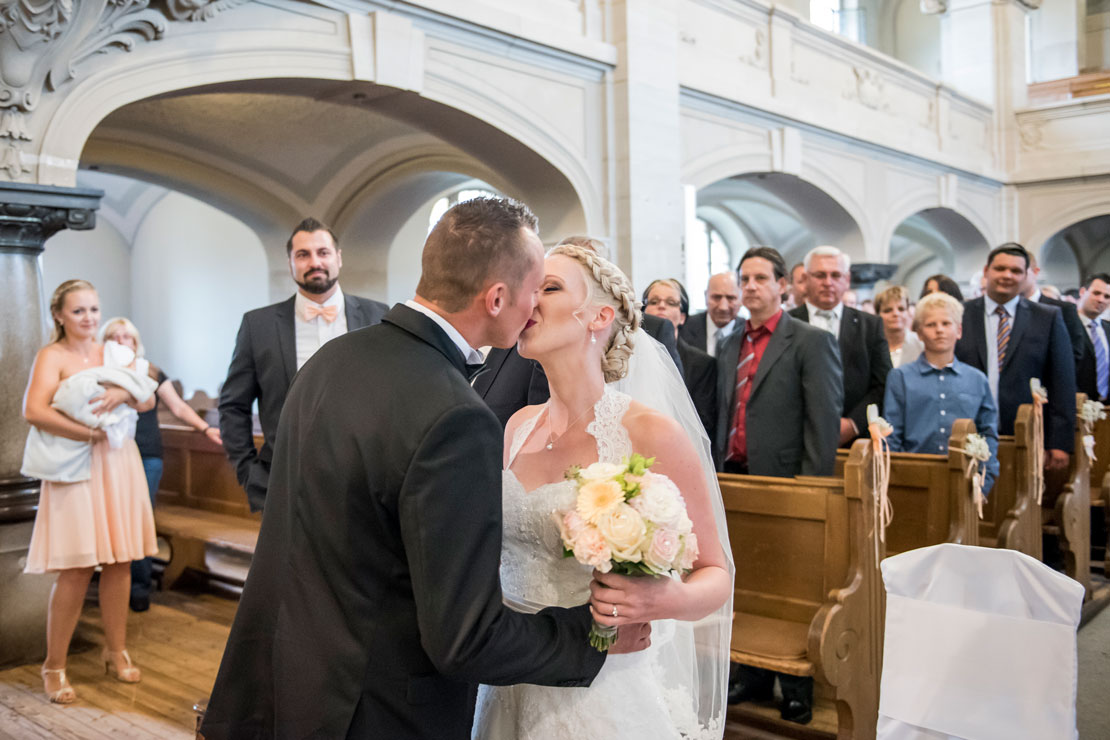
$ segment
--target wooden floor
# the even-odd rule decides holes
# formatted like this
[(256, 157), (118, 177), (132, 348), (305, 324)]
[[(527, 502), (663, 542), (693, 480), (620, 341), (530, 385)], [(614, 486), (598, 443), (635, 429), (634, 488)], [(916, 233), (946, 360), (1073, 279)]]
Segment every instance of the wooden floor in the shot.
[(209, 696), (237, 604), (236, 600), (211, 593), (176, 591), (157, 593), (150, 611), (140, 614), (132, 613), (129, 620), (129, 654), (144, 673), (141, 684), (124, 684), (106, 675), (99, 659), (103, 639), (99, 623), (99, 609), (87, 602), (75, 639), (68, 666), (68, 677), (78, 696), (76, 703), (65, 706), (50, 704), (43, 691), (38, 664), (0, 671), (0, 739), (35, 740), (53, 738), (72, 740), (191, 740), (195, 735), (194, 703)]

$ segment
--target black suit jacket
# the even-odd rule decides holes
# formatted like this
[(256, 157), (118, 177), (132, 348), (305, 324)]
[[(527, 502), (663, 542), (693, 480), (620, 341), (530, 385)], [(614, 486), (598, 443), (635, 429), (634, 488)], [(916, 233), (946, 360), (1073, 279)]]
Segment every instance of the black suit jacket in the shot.
[[(768, 343), (754, 377), (745, 418), (749, 474), (788, 477), (798, 475), (832, 475), (834, 471), (842, 406), (843, 385), (839, 352), (836, 342), (830, 333), (784, 313)], [(742, 330), (725, 338), (718, 353), (718, 416), (714, 447), (719, 466), (724, 461), (736, 405), (736, 377), (744, 335)]]
[[(889, 349), (885, 336), (881, 318), (844, 305), (839, 328), (838, 342), (843, 374), (843, 408), (841, 416), (854, 422), (861, 437), (867, 435), (867, 406), (874, 403), (881, 411), (885, 390), (886, 378), (892, 368)], [(808, 323), (810, 318), (807, 303), (790, 311), (791, 316)]]
[(685, 342), (680, 336), (677, 342), (677, 348), (682, 361), (682, 370), (684, 383), (710, 440), (714, 438), (716, 431), (717, 405), (717, 364), (715, 358)]
[[(1081, 361), (1081, 365), (1077, 367), (1077, 383), (1078, 391), (1086, 394), (1090, 399), (1105, 402), (1110, 399), (1101, 397), (1098, 391), (1097, 376), (1097, 367), (1095, 349), (1085, 324), (1084, 326), (1083, 335), (1084, 345), (1084, 353)], [(1110, 322), (1103, 320), (1099, 321), (1106, 336), (1110, 338)]]
[(703, 352), (707, 352), (707, 333), (706, 316), (707, 312), (703, 311), (688, 316), (686, 320), (679, 330), (679, 338), (691, 346)]
[[(1017, 304), (1006, 355), (1000, 371), (998, 385), (999, 435), (1013, 435), (1017, 409), (1021, 404), (1032, 402), (1029, 380), (1035, 377), (1041, 380), (1048, 393), (1045, 418), (1045, 447), (1072, 453), (1074, 445), (1076, 377), (1072, 349), (1061, 312), (1053, 307), (1029, 301), (1022, 296)], [(963, 320), (963, 334), (956, 347), (956, 357), (989, 375), (984, 299), (980, 297), (966, 302)]]
[(589, 685), (605, 658), (588, 644), (590, 616), (586, 606), (524, 615), (503, 606), (500, 585), (502, 432), (497, 420), (469, 385), (461, 352), (429, 317), (400, 304), (377, 326), (349, 333), (326, 344), (306, 363), (291, 386), (279, 424), (270, 487), (260, 537), (202, 727), (207, 740), (270, 738), (364, 738), (469, 740), (477, 684), (535, 683), (567, 687)]
[[(1069, 302), (1051, 298), (1043, 295), (1038, 298), (1039, 303), (1059, 308), (1064, 321), (1073, 355), (1076, 372), (1077, 386), (1084, 386), (1088, 379), (1082, 375), (1087, 368), (1087, 349), (1091, 345), (1083, 322), (1079, 316), (1077, 306)], [(1089, 395), (1091, 399), (1096, 395)]]
[[(546, 402), (551, 397), (546, 376), (539, 362), (521, 357), (515, 346), (507, 349), (491, 348), (481, 373), (474, 380), (473, 388), (486, 402), (504, 427), (513, 414), (521, 408)], [(668, 320), (645, 314), (643, 318), (643, 330), (663, 345), (681, 371), (683, 366), (676, 346), (674, 326)]]
[[(252, 510), (262, 510), (265, 501), (276, 429), (286, 394), (296, 372), (295, 300), (294, 296), (282, 302), (247, 312), (243, 317), (227, 376), (219, 395), (219, 425), (223, 444)], [(379, 323), (388, 310), (386, 304), (344, 293), (348, 332)], [(264, 443), (260, 451), (254, 447), (252, 406), (257, 398)]]

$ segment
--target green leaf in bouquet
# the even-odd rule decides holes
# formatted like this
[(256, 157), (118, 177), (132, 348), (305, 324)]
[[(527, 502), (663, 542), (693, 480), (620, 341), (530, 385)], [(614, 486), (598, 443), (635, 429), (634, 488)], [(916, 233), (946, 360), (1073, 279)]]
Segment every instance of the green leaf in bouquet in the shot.
[(581, 473), (582, 468), (578, 465), (573, 465), (568, 468), (564, 474), (565, 479), (568, 480), (577, 481)]
[(573, 550), (567, 549), (564, 545), (563, 552), (563, 558), (570, 558), (574, 557)]

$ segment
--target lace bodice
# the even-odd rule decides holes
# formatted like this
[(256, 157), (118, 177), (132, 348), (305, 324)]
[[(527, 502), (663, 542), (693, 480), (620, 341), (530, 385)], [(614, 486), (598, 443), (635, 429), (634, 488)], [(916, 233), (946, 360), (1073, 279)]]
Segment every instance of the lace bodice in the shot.
[[(571, 558), (564, 558), (554, 515), (574, 506), (576, 488), (571, 481), (552, 482), (527, 492), (511, 470), (503, 472), (503, 535), (501, 565), (501, 583), (507, 599), (537, 608), (548, 606), (576, 606), (588, 600), (591, 569)], [(632, 453), (629, 435), (622, 422), (631, 400), (628, 396), (607, 386), (594, 408), (594, 418), (585, 429), (597, 442), (598, 461), (617, 463)], [(546, 407), (519, 427), (512, 440), (509, 459), (510, 466), (540, 419), (546, 412)], [(584, 466), (595, 461), (583, 460), (579, 463)]]

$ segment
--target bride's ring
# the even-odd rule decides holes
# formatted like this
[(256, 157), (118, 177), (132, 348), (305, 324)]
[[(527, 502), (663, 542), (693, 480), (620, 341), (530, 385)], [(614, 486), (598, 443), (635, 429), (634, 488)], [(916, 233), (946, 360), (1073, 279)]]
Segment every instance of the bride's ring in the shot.
[(616, 618), (618, 617), (618, 609), (616, 605), (614, 605), (612, 611), (612, 615), (615, 619)]

